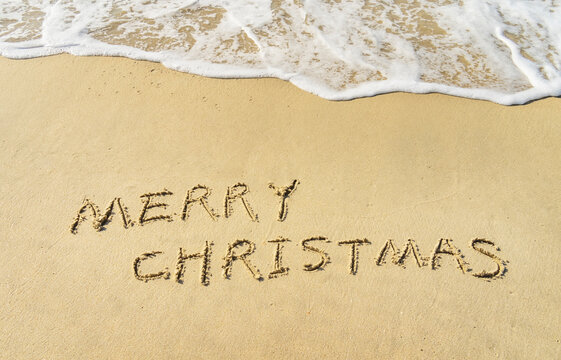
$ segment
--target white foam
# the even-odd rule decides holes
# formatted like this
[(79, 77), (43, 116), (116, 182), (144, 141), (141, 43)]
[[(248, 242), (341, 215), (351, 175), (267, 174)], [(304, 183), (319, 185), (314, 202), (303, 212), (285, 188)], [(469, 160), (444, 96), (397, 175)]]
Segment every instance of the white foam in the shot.
[(556, 0), (420, 0), (416, 1), (332, 0), (115, 0), (0, 0), (0, 55), (12, 58), (29, 58), (65, 52), (76, 55), (98, 55), (121, 56), (159, 62), (176, 70), (214, 77), (276, 77), (290, 81), (300, 88), (328, 99), (341, 100), (399, 91), (420, 93), (437, 92), (465, 97), (490, 100), (502, 104), (519, 104), (545, 96), (561, 96), (561, 3)]

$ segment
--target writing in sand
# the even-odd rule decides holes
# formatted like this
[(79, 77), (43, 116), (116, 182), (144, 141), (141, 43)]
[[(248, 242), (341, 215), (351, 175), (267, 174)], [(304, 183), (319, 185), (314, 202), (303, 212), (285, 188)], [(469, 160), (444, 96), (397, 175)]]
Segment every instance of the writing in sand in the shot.
[[(258, 223), (258, 216), (250, 204), (248, 184), (238, 183), (226, 188), (221, 214), (210, 206), (208, 200), (212, 193), (211, 188), (205, 185), (197, 185), (188, 190), (179, 213), (165, 212), (169, 205), (165, 201), (174, 193), (167, 190), (140, 195), (141, 209), (136, 221), (132, 220), (122, 198), (116, 196), (103, 211), (90, 199), (85, 198), (70, 226), (71, 234), (77, 234), (80, 226), (91, 214), (93, 228), (101, 232), (115, 215), (121, 219), (122, 226), (127, 229), (136, 224), (143, 226), (147, 224), (162, 221), (172, 222), (177, 217), (182, 221), (187, 221), (193, 208), (198, 207), (213, 221), (230, 218), (234, 205), (243, 209), (250, 221)], [(396, 242), (391, 239), (384, 240), (372, 263), (380, 267), (389, 262), (404, 268), (408, 259), (419, 268), (439, 269), (441, 261), (452, 261), (462, 273), (488, 280), (502, 278), (506, 272), (506, 262), (497, 255), (500, 250), (494, 241), (480, 237), (476, 237), (468, 243), (475, 253), (489, 259), (489, 269), (473, 270), (459, 248), (454, 244), (452, 239), (442, 238), (437, 240), (430, 256), (423, 257), (414, 239), (408, 239), (403, 246), (396, 246)], [(281, 236), (266, 241), (272, 245), (271, 269), (265, 277), (252, 261), (256, 248), (256, 242), (246, 239), (234, 239), (229, 243), (222, 259), (221, 271), (224, 279), (232, 278), (234, 264), (239, 263), (252, 278), (260, 281), (288, 276), (291, 269), (283, 263), (283, 249), (293, 240)], [(348, 273), (356, 276), (358, 269), (360, 248), (374, 245), (368, 238), (331, 240), (325, 236), (313, 236), (297, 240), (298, 247), (315, 258), (312, 262), (301, 264), (300, 271), (311, 272), (325, 270), (331, 261), (329, 253), (335, 249), (329, 248), (333, 242), (339, 247), (345, 247), (349, 250)], [(200, 275), (199, 280), (202, 285), (209, 285), (211, 262), (216, 261), (213, 257), (213, 241), (206, 240), (198, 253), (188, 253), (180, 247), (174, 266), (173, 278), (179, 283), (183, 283), (187, 261), (198, 261), (200, 265)], [(164, 253), (160, 251), (150, 251), (137, 256), (133, 261), (133, 274), (136, 279), (143, 281), (172, 278), (172, 273), (167, 266), (155, 272), (142, 272), (144, 264)], [(300, 184), (300, 180), (294, 180), (286, 186), (277, 186), (272, 183), (268, 185), (278, 204), (277, 221), (283, 222), (287, 219), (290, 199)]]

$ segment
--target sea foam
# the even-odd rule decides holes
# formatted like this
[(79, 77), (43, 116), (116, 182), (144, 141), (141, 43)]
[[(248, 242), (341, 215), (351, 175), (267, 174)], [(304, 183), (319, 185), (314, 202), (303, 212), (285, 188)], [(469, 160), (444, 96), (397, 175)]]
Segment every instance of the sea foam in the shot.
[(0, 55), (11, 58), (29, 58), (57, 54), (122, 56), (160, 62), (171, 69), (213, 77), (275, 77), (290, 81), (300, 88), (328, 99), (343, 100), (396, 91), (420, 93), (437, 92), (471, 98), (490, 100), (502, 104), (519, 104), (543, 97), (561, 95), (561, 0), (404, 0), (384, 1), (362, 0), (118, 0), (0, 0)]

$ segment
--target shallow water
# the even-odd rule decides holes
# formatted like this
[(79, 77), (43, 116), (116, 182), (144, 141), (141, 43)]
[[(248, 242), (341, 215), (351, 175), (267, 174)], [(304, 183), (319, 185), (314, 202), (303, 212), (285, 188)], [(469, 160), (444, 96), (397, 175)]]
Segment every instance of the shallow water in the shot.
[(207, 0), (145, 0), (96, 1), (44, 0), (0, 0), (0, 55), (12, 58), (29, 58), (65, 52), (76, 55), (111, 55), (162, 62), (167, 67), (186, 72), (215, 77), (276, 77), (290, 81), (298, 87), (328, 99), (349, 99), (394, 91), (437, 92), (472, 98), (485, 99), (504, 104), (517, 104), (548, 96), (561, 96), (561, 1), (497, 0), (406, 0), (384, 1), (362, 0)]

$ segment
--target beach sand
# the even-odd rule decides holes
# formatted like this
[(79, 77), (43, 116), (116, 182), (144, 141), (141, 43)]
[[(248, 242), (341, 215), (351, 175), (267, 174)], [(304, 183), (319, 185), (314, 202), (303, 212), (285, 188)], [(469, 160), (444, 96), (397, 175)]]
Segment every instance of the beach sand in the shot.
[[(0, 59), (0, 255), (0, 347), (3, 359), (66, 359), (85, 358), (140, 359), (284, 358), (475, 359), (553, 359), (561, 356), (561, 300), (559, 251), (561, 247), (561, 99), (552, 98), (512, 107), (436, 94), (423, 95), (398, 93), (344, 102), (329, 102), (277, 79), (211, 79), (168, 70), (159, 64), (125, 59), (61, 55), (30, 60)], [(110, 203), (114, 214), (109, 220), (102, 217)], [(177, 261), (180, 248), (186, 259)], [(399, 252), (392, 257), (392, 244)]]

